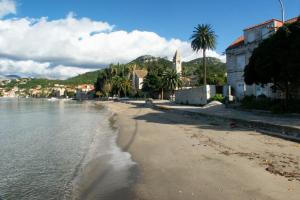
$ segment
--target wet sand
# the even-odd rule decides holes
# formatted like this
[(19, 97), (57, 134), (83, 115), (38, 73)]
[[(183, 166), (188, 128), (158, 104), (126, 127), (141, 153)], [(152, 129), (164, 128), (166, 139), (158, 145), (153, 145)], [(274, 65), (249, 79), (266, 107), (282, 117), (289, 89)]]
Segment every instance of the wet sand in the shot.
[[(102, 118), (95, 127), (95, 131), (98, 132), (91, 141), (86, 153), (79, 165), (74, 174), (74, 178), (71, 183), (71, 192), (70, 197), (66, 195), (64, 199), (81, 200), (127, 200), (134, 199), (134, 194), (131, 188), (136, 181), (138, 172), (136, 163), (132, 161), (131, 156), (128, 152), (122, 151), (116, 143), (116, 140), (118, 136), (118, 129), (117, 129), (113, 113), (106, 110), (105, 112), (101, 112)], [(103, 106), (97, 103), (96, 106)], [(98, 107), (98, 109), (103, 109), (103, 107)]]
[(183, 199), (187, 200), (198, 199), (243, 199), (277, 200), (282, 199), (299, 200), (300, 196), (300, 144), (269, 136), (241, 127), (237, 127), (221, 120), (211, 120), (204, 117), (194, 117), (181, 115), (168, 111), (156, 110), (135, 105), (108, 102), (104, 104), (116, 115), (117, 125), (120, 129), (118, 144), (124, 151), (128, 151), (138, 164), (139, 172), (138, 181), (132, 189), (135, 195), (134, 199), (148, 200)]

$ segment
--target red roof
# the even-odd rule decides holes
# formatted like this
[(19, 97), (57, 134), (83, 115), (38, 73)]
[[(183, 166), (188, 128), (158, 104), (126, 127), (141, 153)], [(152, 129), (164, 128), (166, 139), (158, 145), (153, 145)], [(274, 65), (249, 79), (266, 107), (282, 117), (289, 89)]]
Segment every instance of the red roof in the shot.
[(276, 19), (272, 19), (267, 21), (266, 21), (256, 25), (251, 26), (245, 29), (244, 30), (244, 31), (248, 30), (261, 26), (265, 25), (272, 22), (279, 22), (277, 23), (282, 24), (280, 25), (278, 26), (282, 26), (283, 23), (282, 22), (282, 21)]
[(296, 17), (285, 21), (285, 23), (293, 23), (297, 21), (300, 21), (300, 17)]
[[(283, 25), (282, 21), (276, 19), (273, 19), (266, 21), (262, 23), (252, 26), (249, 27), (243, 30), (245, 31), (258, 27), (271, 23), (271, 22), (275, 22), (275, 27), (273, 28), (277, 28), (276, 29), (282, 26)], [(227, 49), (227, 50), (230, 49), (237, 47), (244, 44), (244, 36), (242, 36), (240, 37), (233, 42)], [(300, 17), (296, 17), (285, 21), (285, 23), (291, 23), (295, 22), (299, 20), (300, 22)]]
[(239, 46), (244, 44), (244, 36), (241, 36), (235, 40), (227, 49), (231, 49)]

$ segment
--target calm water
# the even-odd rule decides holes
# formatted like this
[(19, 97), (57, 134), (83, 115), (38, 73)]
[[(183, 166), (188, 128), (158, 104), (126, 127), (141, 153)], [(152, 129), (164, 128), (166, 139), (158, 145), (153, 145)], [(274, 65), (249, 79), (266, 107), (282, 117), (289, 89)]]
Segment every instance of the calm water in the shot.
[(110, 126), (110, 114), (100, 106), (90, 102), (82, 103), (71, 101), (57, 101), (21, 99), (0, 99), (0, 199), (9, 200), (36, 199), (40, 200), (63, 199), (126, 199), (126, 195), (130, 194), (129, 188), (133, 181), (135, 164), (131, 160), (129, 154), (120, 151), (115, 142), (117, 134)]

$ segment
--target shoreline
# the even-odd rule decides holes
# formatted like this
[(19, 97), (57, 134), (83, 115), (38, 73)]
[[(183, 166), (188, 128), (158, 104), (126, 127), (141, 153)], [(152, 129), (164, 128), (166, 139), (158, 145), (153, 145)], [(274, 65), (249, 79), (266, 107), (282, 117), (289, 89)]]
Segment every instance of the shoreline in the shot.
[(98, 125), (96, 129), (97, 133), (93, 139), (91, 146), (83, 159), (84, 164), (80, 164), (71, 182), (71, 187), (72, 189), (70, 197), (66, 195), (66, 199), (81, 200), (81, 199), (90, 200), (98, 199), (113, 200), (130, 200), (133, 198), (133, 194), (130, 189), (135, 180), (137, 172), (136, 171), (136, 163), (132, 161), (130, 154), (121, 150), (117, 143), (118, 133), (118, 126), (115, 117), (116, 115), (107, 108), (103, 103), (89, 102), (98, 109), (103, 110), (103, 121), (98, 122)]
[[(299, 144), (265, 135), (242, 128), (231, 130), (223, 120), (213, 121), (204, 117), (193, 118), (186, 116), (136, 105), (114, 102), (102, 103), (110, 112), (114, 113), (115, 125), (119, 130), (117, 138), (117, 144), (122, 150), (131, 154), (133, 161), (137, 163), (139, 172), (137, 180), (132, 189), (135, 199), (207, 199), (283, 199), (287, 197), (297, 200), (300, 195)], [(282, 167), (284, 162), (286, 166)]]

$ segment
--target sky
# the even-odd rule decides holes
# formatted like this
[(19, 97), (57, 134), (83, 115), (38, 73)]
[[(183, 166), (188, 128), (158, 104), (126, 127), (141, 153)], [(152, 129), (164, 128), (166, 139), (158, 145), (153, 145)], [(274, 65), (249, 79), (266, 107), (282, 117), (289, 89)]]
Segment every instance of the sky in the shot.
[[(229, 0), (225, 1), (219, 0), (172, 0), (49, 0), (0, 0), (0, 75), (17, 74), (16, 75), (64, 79), (85, 72), (101, 68), (111, 63), (126, 63), (142, 55), (149, 55), (172, 58), (176, 50), (180, 52), (184, 61), (186, 61), (201, 57), (201, 52), (195, 53), (190, 47), (190, 37), (196, 24), (211, 24), (217, 35), (217, 48), (208, 52), (209, 56), (217, 57), (225, 61), (224, 51), (228, 45), (243, 33), (242, 30), (250, 26), (273, 18), (280, 19), (281, 15), (278, 0)], [(286, 19), (300, 15), (300, 0), (284, 0)]]

